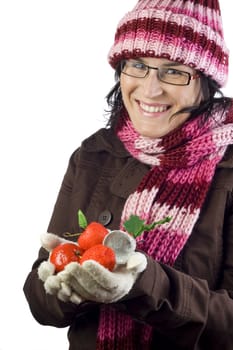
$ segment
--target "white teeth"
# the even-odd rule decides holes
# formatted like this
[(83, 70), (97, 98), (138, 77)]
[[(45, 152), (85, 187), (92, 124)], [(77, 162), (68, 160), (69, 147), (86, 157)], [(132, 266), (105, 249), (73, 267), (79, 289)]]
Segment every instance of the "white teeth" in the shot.
[(146, 111), (147, 112), (152, 113), (156, 113), (160, 112), (160, 113), (166, 110), (167, 108), (167, 106), (152, 106), (146, 105), (142, 103), (140, 105), (142, 109)]

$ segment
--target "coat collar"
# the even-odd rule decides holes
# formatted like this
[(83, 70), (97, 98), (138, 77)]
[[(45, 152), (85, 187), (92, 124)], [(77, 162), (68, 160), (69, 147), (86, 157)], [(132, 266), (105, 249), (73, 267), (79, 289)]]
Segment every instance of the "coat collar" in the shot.
[[(111, 153), (110, 154), (114, 157), (125, 159), (122, 163), (122, 167), (113, 179), (110, 188), (112, 193), (120, 197), (127, 199), (130, 194), (134, 191), (140, 182), (142, 178), (149, 170), (149, 166), (138, 161), (137, 159), (133, 158), (125, 148), (123, 144), (115, 134), (113, 130), (109, 129), (101, 129), (87, 139), (83, 141), (82, 145), (82, 149), (87, 152), (92, 153), (97, 153), (102, 151)], [(96, 156), (98, 160), (98, 156), (96, 155)]]
[(87, 152), (94, 152), (107, 151), (114, 156), (122, 158), (128, 157), (132, 157), (129, 153), (125, 148), (123, 144), (116, 135), (114, 131), (111, 129), (102, 128), (82, 142), (82, 145), (83, 149)]
[(219, 168), (233, 168), (233, 145), (229, 145), (227, 149), (224, 156), (218, 165)]

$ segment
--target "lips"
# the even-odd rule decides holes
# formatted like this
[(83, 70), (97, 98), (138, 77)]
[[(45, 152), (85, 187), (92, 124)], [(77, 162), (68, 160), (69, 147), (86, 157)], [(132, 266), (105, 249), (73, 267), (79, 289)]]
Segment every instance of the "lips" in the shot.
[(166, 111), (169, 107), (168, 105), (163, 105), (159, 104), (155, 105), (151, 105), (145, 104), (141, 102), (139, 102), (139, 105), (142, 110), (148, 113), (161, 113)]

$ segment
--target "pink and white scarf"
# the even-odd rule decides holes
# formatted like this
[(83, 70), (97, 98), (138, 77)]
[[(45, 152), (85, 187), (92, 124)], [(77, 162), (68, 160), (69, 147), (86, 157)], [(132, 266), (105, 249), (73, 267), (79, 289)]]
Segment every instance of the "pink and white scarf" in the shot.
[[(123, 117), (118, 128), (117, 135), (132, 156), (142, 162), (150, 165), (151, 169), (142, 180), (135, 192), (128, 197), (122, 213), (121, 224), (133, 214), (137, 215), (148, 223), (160, 220), (168, 216), (172, 218), (170, 222), (157, 227), (149, 232), (144, 232), (142, 236), (138, 238), (138, 247), (155, 260), (172, 266), (188, 239), (198, 218), (211, 183), (218, 163), (222, 158), (228, 145), (233, 143), (233, 109), (231, 105), (226, 111), (215, 110), (210, 118), (205, 121), (202, 115), (185, 123), (182, 127), (161, 138), (155, 139), (141, 136), (137, 133), (128, 117)], [(97, 342), (97, 350), (117, 349), (132, 350), (136, 348), (149, 349), (152, 336), (152, 328), (148, 326), (141, 326), (141, 331), (136, 330), (137, 324), (128, 316), (117, 311), (107, 304), (102, 308)]]

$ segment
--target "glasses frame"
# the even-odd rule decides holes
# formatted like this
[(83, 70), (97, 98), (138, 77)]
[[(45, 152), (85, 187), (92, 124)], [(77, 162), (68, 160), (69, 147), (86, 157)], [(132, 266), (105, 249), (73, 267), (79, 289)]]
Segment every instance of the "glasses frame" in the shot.
[(194, 80), (200, 77), (200, 76), (198, 73), (192, 74), (188, 72), (184, 71), (174, 68), (176, 70), (187, 75), (187, 83), (184, 84), (170, 83), (161, 79), (159, 72), (162, 67), (156, 67), (150, 66), (142, 62), (135, 60), (135, 62), (142, 63), (147, 69), (144, 76), (142, 77), (137, 76), (135, 75), (129, 74), (123, 71), (125, 65), (128, 60), (123, 60), (121, 63), (120, 70), (121, 68), (121, 73), (122, 73), (128, 76), (141, 79), (145, 78), (149, 73), (150, 70), (157, 70), (158, 72), (157, 76), (159, 81), (170, 85), (181, 86), (185, 86), (189, 85), (191, 80)]

